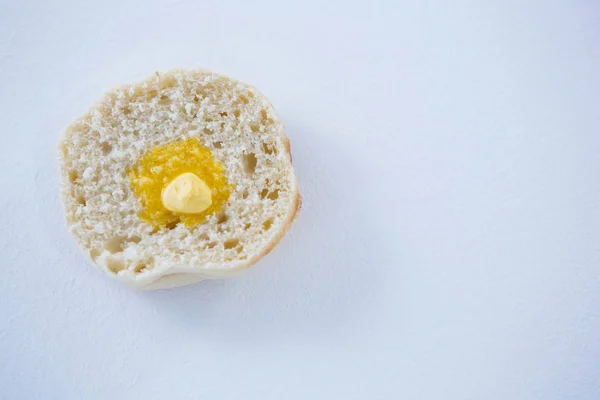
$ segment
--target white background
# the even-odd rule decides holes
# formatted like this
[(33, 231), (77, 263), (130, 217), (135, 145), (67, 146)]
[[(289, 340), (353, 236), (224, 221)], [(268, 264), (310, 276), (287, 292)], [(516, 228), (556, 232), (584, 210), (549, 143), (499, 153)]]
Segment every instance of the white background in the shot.
[[(0, 0), (0, 399), (528, 399), (600, 399), (600, 4), (594, 0), (329, 2), (243, 1), (33, 1)], [(81, 255), (63, 225), (54, 160), (58, 133), (108, 88), (175, 67), (199, 66), (222, 72), (257, 86), (272, 100), (287, 126), (305, 205), (289, 233), (272, 254), (240, 278), (160, 292), (133, 292), (106, 278)]]

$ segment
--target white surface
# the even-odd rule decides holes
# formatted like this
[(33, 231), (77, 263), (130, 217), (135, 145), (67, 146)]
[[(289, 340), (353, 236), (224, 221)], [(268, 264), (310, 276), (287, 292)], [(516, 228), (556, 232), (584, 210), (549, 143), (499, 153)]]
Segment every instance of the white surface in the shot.
[[(600, 399), (600, 5), (593, 1), (448, 1), (300, 3), (294, 6), (282, 1), (232, 3), (188, 1), (23, 2), (0, 0), (0, 188), (0, 265), (0, 399), (504, 399)], [(269, 257), (239, 279), (159, 292), (133, 292), (109, 280), (87, 263), (63, 228), (54, 163), (55, 144), (60, 130), (110, 87), (176, 66), (203, 66), (252, 83), (271, 98), (287, 125), (305, 205), (292, 230)]]

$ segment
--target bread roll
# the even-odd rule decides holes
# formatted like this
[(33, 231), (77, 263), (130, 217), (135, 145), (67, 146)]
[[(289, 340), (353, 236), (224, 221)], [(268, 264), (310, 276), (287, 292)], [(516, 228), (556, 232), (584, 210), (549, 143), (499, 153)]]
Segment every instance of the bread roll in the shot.
[[(60, 186), (67, 226), (81, 248), (97, 266), (114, 278), (132, 287), (150, 289), (180, 286), (206, 279), (231, 277), (255, 263), (273, 249), (288, 229), (300, 206), (298, 187), (292, 166), (290, 144), (281, 121), (268, 99), (252, 86), (218, 74), (196, 70), (175, 70), (165, 73), (157, 73), (144, 81), (110, 91), (94, 106), (68, 126), (61, 137), (58, 152)], [(189, 167), (205, 180), (212, 196), (208, 211), (198, 214), (179, 213), (166, 208), (160, 199), (161, 188), (168, 184), (168, 177), (177, 167), (182, 171)]]

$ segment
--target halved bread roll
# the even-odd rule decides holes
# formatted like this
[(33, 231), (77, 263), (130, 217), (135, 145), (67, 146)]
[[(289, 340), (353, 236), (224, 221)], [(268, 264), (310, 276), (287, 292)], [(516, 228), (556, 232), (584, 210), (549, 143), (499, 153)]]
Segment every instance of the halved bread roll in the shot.
[[(301, 203), (291, 160), (290, 146), (284, 127), (271, 103), (254, 87), (218, 74), (196, 70), (175, 70), (157, 74), (141, 82), (107, 92), (103, 99), (65, 129), (58, 150), (60, 186), (67, 225), (79, 245), (96, 265), (113, 277), (133, 287), (150, 289), (180, 286), (205, 279), (231, 277), (256, 262), (273, 248), (288, 229)], [(202, 206), (189, 213), (182, 211), (181, 201), (190, 200), (180, 191), (196, 183), (186, 178), (192, 174), (202, 181), (201, 190), (186, 192), (210, 196), (194, 204)], [(178, 196), (179, 208), (168, 207), (164, 190), (170, 184), (168, 196)]]

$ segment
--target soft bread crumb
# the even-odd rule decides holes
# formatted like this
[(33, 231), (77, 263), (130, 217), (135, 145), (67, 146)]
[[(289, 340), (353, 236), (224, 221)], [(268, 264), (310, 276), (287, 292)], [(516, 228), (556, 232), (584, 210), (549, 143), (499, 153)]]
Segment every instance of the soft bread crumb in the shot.
[[(265, 97), (251, 86), (217, 74), (201, 71), (174, 70), (163, 74), (158, 73), (144, 81), (108, 92), (101, 101), (67, 127), (60, 142), (58, 151), (60, 184), (68, 227), (79, 244), (95, 263), (114, 277), (134, 287), (155, 288), (177, 286), (204, 279), (228, 277), (254, 263), (272, 249), (288, 228), (296, 212), (299, 199), (289, 148), (289, 141), (276, 111)], [(196, 137), (211, 150), (215, 159), (225, 167), (225, 176), (234, 189), (221, 213), (209, 217), (206, 223), (190, 228), (178, 224), (157, 229), (138, 218), (142, 205), (133, 193), (126, 171), (143, 154), (155, 146), (190, 137)]]

